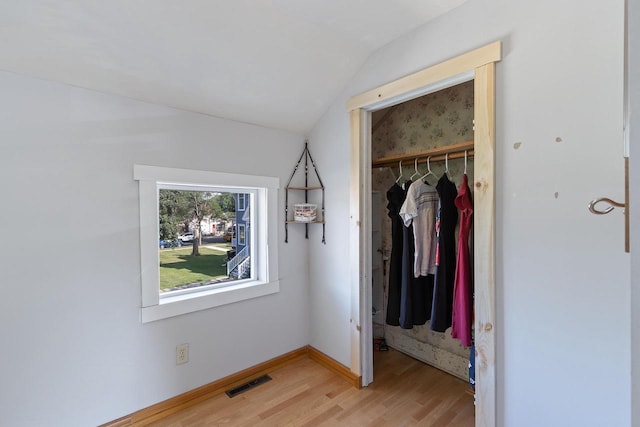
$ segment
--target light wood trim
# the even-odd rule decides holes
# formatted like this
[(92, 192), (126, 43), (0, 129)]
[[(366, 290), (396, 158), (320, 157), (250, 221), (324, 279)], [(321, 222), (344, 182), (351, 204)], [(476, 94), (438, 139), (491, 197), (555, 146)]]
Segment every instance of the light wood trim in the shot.
[(352, 372), (345, 366), (311, 346), (307, 345), (301, 348), (269, 360), (195, 389), (105, 424), (99, 427), (120, 427), (143, 426), (195, 405), (214, 396), (222, 393), (229, 389), (244, 383), (281, 367), (292, 363), (306, 357), (310, 358), (340, 376), (355, 387), (360, 389), (360, 377)]
[(310, 358), (326, 368), (337, 374), (343, 378), (356, 388), (361, 388), (361, 377), (352, 372), (349, 368), (345, 366), (323, 353), (313, 347), (309, 346), (308, 349), (308, 353)]
[(501, 42), (497, 41), (427, 68), (353, 97), (348, 100), (347, 107), (349, 111), (365, 107), (378, 102), (397, 97), (405, 93), (411, 92), (417, 88), (424, 87), (490, 63), (501, 60)]
[(467, 141), (463, 142), (434, 148), (406, 154), (390, 156), (376, 159), (372, 161), (372, 167), (377, 167), (398, 165), (400, 161), (406, 162), (413, 161), (418, 158), (418, 163), (426, 163), (427, 157), (431, 157), (432, 161), (438, 160), (446, 154), (457, 153), (457, 156), (449, 155), (448, 158), (455, 158), (464, 157), (464, 151), (472, 151), (474, 148), (474, 141)]
[[(362, 202), (360, 197), (362, 184), (361, 146), (361, 118), (362, 110), (355, 109), (350, 112), (351, 139), (350, 148), (350, 158), (351, 162), (350, 169), (350, 216), (349, 220), (350, 232), (350, 271), (351, 283), (359, 284), (362, 267), (361, 227), (362, 219)], [(358, 375), (362, 375), (361, 366), (361, 357), (360, 294), (360, 288), (351, 286), (350, 327), (350, 337), (351, 357), (350, 364), (351, 370)]]
[(476, 427), (496, 426), (495, 354), (495, 262), (494, 258), (495, 200), (495, 64), (491, 63), (475, 69), (474, 93), (475, 141), (474, 176), (474, 267), (475, 299), (476, 403)]

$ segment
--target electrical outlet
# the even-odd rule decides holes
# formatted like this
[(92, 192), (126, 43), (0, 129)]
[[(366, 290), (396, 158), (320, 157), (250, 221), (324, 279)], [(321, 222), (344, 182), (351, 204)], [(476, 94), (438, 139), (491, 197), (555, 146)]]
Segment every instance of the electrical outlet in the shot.
[(189, 345), (188, 343), (184, 343), (176, 346), (176, 363), (177, 365), (187, 363), (189, 360)]

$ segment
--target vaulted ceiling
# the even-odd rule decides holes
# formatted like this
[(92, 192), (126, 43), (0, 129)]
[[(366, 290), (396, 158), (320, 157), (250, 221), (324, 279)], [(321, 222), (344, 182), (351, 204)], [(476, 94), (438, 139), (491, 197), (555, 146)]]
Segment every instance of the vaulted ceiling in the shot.
[(468, 0), (117, 0), (8, 0), (0, 3), (0, 69), (230, 119), (304, 133), (312, 127), (373, 51)]

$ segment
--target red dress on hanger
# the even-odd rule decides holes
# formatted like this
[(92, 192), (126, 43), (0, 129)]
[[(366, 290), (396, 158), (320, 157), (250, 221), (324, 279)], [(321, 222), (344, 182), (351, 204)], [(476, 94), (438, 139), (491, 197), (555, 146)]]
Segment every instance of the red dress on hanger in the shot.
[(462, 345), (469, 346), (472, 344), (472, 332), (473, 288), (472, 281), (471, 260), (469, 246), (469, 237), (472, 224), (473, 203), (470, 190), (468, 186), (468, 176), (465, 174), (457, 196), (455, 200), (455, 205), (460, 211), (460, 218), (458, 248), (454, 286), (454, 295), (452, 319), (452, 337), (459, 339)]

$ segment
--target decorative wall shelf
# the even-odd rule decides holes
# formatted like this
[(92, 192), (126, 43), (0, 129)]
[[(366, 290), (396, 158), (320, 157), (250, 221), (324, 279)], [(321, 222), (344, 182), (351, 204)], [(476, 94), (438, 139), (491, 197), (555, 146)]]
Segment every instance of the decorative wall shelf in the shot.
[[(320, 177), (316, 166), (312, 158), (308, 148), (308, 141), (305, 141), (304, 149), (287, 183), (285, 190), (285, 243), (288, 243), (288, 224), (301, 224), (305, 225), (305, 238), (308, 239), (308, 226), (311, 224), (322, 224), (322, 243), (326, 244), (325, 237), (325, 220), (324, 222), (325, 208), (324, 199), (325, 195), (324, 186)], [(310, 191), (321, 191), (321, 205), (319, 213), (316, 205), (315, 217), (308, 221), (296, 220), (296, 204), (293, 205), (294, 211), (292, 215), (289, 214), (290, 203), (289, 196), (290, 191), (300, 191), (304, 192), (304, 204), (308, 206), (309, 194)], [(304, 185), (290, 185), (299, 170), (302, 163), (304, 158)], [(309, 165), (310, 163), (317, 179), (318, 185), (309, 185)]]

